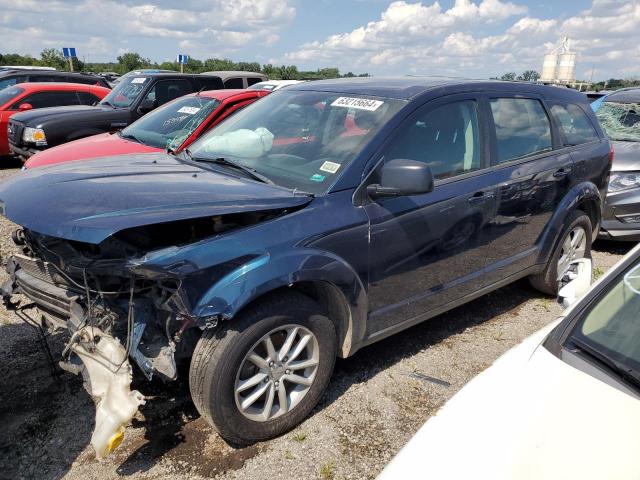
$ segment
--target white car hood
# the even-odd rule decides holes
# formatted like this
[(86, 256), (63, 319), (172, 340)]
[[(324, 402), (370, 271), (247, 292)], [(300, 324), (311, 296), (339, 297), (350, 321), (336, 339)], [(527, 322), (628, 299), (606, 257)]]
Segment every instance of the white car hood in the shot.
[(515, 479), (520, 480), (561, 479), (640, 479), (640, 401), (633, 397), (565, 363), (540, 345), (557, 321), (508, 352), (456, 394), (440, 411), (425, 424), (378, 478), (383, 480), (420, 478), (447, 479)]

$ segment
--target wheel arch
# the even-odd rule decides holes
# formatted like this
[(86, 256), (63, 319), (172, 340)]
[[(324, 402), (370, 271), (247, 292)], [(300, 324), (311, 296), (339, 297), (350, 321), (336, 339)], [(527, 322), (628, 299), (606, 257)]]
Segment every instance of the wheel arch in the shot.
[[(246, 308), (272, 294), (292, 290), (302, 293), (317, 302), (323, 309), (323, 313), (334, 322), (338, 336), (338, 355), (343, 358), (355, 353), (364, 337), (366, 330), (367, 306), (366, 292), (361, 280), (355, 271), (343, 260), (329, 252), (305, 252), (305, 254), (289, 254), (279, 257), (264, 256), (252, 261), (255, 266), (243, 265), (228, 275), (233, 281), (220, 280), (203, 294), (193, 312), (199, 316), (219, 315), (226, 321), (231, 321)], [(233, 272), (243, 272), (239, 276)]]
[(575, 210), (582, 210), (588, 215), (591, 221), (593, 232), (592, 238), (596, 238), (595, 237), (600, 224), (602, 200), (598, 188), (592, 182), (583, 182), (573, 186), (562, 199), (537, 242), (539, 246), (539, 253), (538, 264), (546, 264), (558, 241), (566, 218), (569, 213)]

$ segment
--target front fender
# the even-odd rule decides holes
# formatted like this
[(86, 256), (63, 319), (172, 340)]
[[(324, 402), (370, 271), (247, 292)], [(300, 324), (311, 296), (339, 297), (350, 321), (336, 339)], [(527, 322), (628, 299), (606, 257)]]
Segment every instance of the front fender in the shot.
[(253, 258), (244, 264), (236, 268), (217, 281), (201, 295), (193, 309), (193, 314), (199, 317), (217, 315), (227, 319), (233, 317), (244, 307), (252, 301), (269, 292), (279, 288), (302, 282), (324, 282), (337, 288), (343, 295), (349, 310), (349, 325), (345, 329), (351, 333), (349, 340), (354, 346), (363, 338), (365, 331), (367, 306), (366, 291), (360, 278), (351, 266), (337, 255), (326, 251), (304, 248), (285, 252), (275, 255), (264, 253)]
[[(538, 264), (546, 264), (552, 254), (561, 233), (568, 213), (574, 210), (580, 205), (589, 202), (596, 210), (597, 219), (601, 219), (602, 203), (602, 199), (597, 186), (590, 182), (582, 182), (572, 187), (562, 199), (538, 240), (537, 243), (540, 247), (539, 252)], [(597, 224), (592, 226), (597, 229)]]

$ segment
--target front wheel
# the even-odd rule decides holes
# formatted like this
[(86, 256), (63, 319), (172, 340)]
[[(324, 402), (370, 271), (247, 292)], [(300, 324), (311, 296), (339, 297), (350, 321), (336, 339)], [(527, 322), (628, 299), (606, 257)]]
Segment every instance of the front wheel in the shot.
[(591, 258), (592, 228), (590, 219), (583, 211), (575, 210), (567, 219), (559, 241), (543, 271), (530, 277), (530, 283), (537, 289), (544, 293), (557, 296), (559, 290), (563, 285), (563, 280), (573, 261), (582, 258)]
[(335, 327), (329, 319), (319, 313), (319, 306), (303, 295), (293, 292), (275, 295), (252, 306), (231, 321), (222, 331), (204, 333), (195, 349), (190, 372), (190, 386), (193, 399), (198, 410), (218, 431), (226, 440), (243, 444), (268, 439), (288, 431), (302, 421), (318, 402), (328, 383), (334, 366), (337, 348)]

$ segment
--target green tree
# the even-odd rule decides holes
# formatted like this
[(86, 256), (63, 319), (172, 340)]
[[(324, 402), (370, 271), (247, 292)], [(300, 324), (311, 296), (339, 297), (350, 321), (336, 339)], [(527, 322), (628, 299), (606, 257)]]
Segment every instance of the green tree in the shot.
[(500, 78), (501, 80), (512, 81), (516, 79), (516, 73), (514, 72), (510, 72), (503, 74)]
[(518, 80), (528, 81), (532, 82), (536, 82), (540, 77), (540, 75), (537, 71), (533, 70), (525, 70), (519, 77), (518, 75)]
[(40, 62), (45, 66), (53, 67), (60, 70), (64, 70), (66, 66), (67, 62), (65, 60), (61, 51), (57, 49), (51, 48), (43, 49), (40, 55)]
[(256, 62), (238, 62), (236, 65), (237, 70), (242, 71), (256, 72), (260, 72), (261, 70), (260, 64)]
[(127, 52), (117, 57), (118, 65), (119, 63), (117, 70), (121, 73), (125, 73), (130, 71), (139, 69), (150, 66), (151, 63), (149, 59), (143, 58), (140, 54), (133, 52)]
[(299, 78), (298, 71), (297, 67), (292, 65), (288, 66), (283, 65), (278, 68), (278, 75), (280, 79), (285, 80), (294, 80)]
[(23, 56), (18, 54), (5, 54), (0, 56), (0, 65), (26, 66), (30, 66), (37, 65), (38, 61), (34, 58), (27, 55)]
[(177, 71), (180, 69), (177, 66), (176, 62), (165, 61), (158, 65), (158, 68), (164, 70), (172, 70)]
[(211, 58), (204, 61), (204, 71), (217, 71), (232, 70), (236, 70), (236, 64), (232, 61), (228, 59), (223, 59)]
[[(189, 73), (200, 73), (204, 71), (203, 66), (203, 61), (199, 60), (189, 57), (187, 62), (188, 63), (184, 65), (184, 72)], [(178, 64), (178, 68), (179, 70), (179, 66)]]

